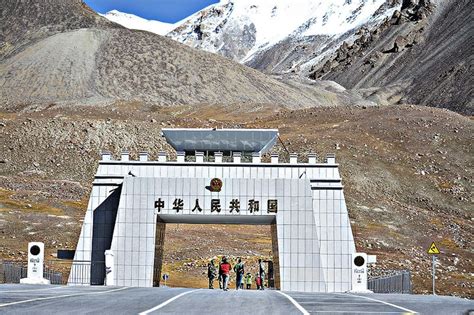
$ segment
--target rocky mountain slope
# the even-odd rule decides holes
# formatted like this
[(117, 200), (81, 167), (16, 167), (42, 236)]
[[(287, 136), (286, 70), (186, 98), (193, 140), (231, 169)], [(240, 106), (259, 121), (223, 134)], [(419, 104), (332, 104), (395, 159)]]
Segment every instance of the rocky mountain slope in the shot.
[[(472, 19), (474, 11), (474, 2), (465, 0), (455, 1), (403, 1), (401, 11), (396, 11), (393, 16), (375, 29), (360, 29), (352, 42), (346, 42), (327, 60), (323, 66), (315, 65), (310, 77), (333, 80), (348, 88), (388, 87), (384, 93), (400, 94), (400, 102), (447, 108), (470, 115), (474, 113), (473, 75), (474, 61), (474, 47), (472, 43)], [(369, 94), (375, 93), (369, 89)]]
[(301, 0), (288, 2), (284, 0), (261, 1), (239, 0), (226, 0), (204, 9), (181, 22), (167, 36), (193, 47), (220, 54), (264, 72), (272, 74), (308, 77), (314, 80), (333, 80), (349, 89), (362, 89), (371, 100), (383, 104), (410, 103), (447, 108), (470, 115), (474, 114), (473, 91), (473, 61), (472, 28), (473, 2), (466, 0), (455, 1), (439, 0), (383, 0), (319, 1)]
[(0, 108), (12, 111), (59, 105), (110, 104), (118, 100), (136, 101), (150, 105), (205, 104), (218, 104), (229, 105), (249, 102), (297, 108), (301, 107), (346, 104), (363, 101), (354, 93), (312, 85), (292, 85), (271, 78), (257, 71), (216, 55), (190, 48), (170, 39), (147, 32), (128, 30), (96, 14), (80, 1), (50, 0), (42, 2), (28, 1), (2, 1), (1, 11), (2, 25), (0, 36), (0, 87)]

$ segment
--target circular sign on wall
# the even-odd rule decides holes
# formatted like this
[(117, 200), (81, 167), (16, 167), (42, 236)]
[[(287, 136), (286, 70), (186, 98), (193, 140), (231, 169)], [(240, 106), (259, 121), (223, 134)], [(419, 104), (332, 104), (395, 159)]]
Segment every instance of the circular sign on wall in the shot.
[(36, 255), (40, 254), (41, 251), (39, 246), (35, 245), (33, 245), (30, 249), (31, 256), (32, 255), (36, 256)]
[(220, 192), (222, 188), (223, 184), (222, 180), (218, 178), (213, 178), (210, 183), (210, 191), (213, 192)]
[(354, 264), (358, 267), (360, 267), (364, 265), (365, 261), (364, 257), (360, 256), (358, 256), (354, 258)]

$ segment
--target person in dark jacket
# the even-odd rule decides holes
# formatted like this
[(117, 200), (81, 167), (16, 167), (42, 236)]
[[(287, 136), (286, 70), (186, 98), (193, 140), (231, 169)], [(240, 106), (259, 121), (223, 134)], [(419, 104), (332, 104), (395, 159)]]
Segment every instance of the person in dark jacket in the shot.
[(215, 265), (214, 264), (214, 260), (212, 259), (208, 264), (208, 273), (209, 285), (209, 289), (213, 289), (214, 279), (216, 278), (217, 274), (217, 270)]
[(222, 262), (220, 265), (220, 269), (219, 271), (222, 276), (223, 289), (224, 291), (228, 291), (228, 287), (230, 275), (230, 272), (232, 268), (230, 263), (228, 262), (226, 257), (224, 257), (222, 258)]
[(238, 258), (238, 262), (234, 267), (234, 271), (236, 274), (236, 290), (241, 289), (243, 289), (243, 285), (244, 269), (244, 265), (241, 260), (241, 258)]

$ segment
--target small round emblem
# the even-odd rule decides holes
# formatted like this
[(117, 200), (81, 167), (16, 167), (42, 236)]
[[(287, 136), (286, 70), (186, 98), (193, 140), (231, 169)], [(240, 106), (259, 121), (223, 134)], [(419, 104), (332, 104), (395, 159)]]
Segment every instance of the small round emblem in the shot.
[(210, 183), (210, 191), (215, 192), (220, 192), (222, 188), (223, 184), (222, 180), (218, 178), (213, 178)]

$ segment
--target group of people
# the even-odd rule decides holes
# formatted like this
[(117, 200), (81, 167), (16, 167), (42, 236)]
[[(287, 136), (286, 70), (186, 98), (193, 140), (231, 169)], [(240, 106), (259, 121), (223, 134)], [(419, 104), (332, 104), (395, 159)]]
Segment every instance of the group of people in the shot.
[[(252, 274), (248, 271), (245, 275), (245, 268), (244, 264), (239, 257), (233, 269), (227, 258), (223, 256), (217, 267), (213, 258), (208, 264), (208, 269), (209, 289), (214, 289), (214, 281), (217, 276), (219, 283), (219, 288), (225, 290), (223, 291), (228, 291), (231, 270), (235, 271), (236, 277), (236, 290), (244, 289), (244, 282), (246, 286), (246, 289), (251, 289), (252, 281)], [(255, 275), (255, 281), (257, 290), (264, 290), (265, 269), (264, 264), (260, 258), (258, 261), (258, 271)]]

